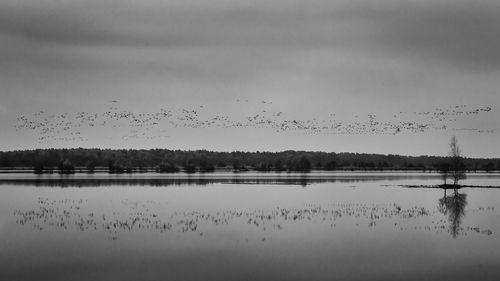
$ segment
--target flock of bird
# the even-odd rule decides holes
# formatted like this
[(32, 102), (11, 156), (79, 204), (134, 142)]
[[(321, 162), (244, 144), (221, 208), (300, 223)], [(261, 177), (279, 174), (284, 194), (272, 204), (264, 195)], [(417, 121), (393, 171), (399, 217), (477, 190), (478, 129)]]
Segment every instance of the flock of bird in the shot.
[[(306, 204), (302, 207), (277, 207), (273, 209), (249, 210), (238, 210), (230, 209), (215, 211), (202, 211), (198, 210), (165, 212), (169, 202), (155, 201), (151, 200), (141, 201), (122, 200), (117, 210), (104, 213), (96, 213), (91, 207), (87, 206), (89, 200), (59, 199), (58, 200), (39, 197), (37, 208), (30, 210), (15, 210), (16, 223), (20, 225), (29, 225), (40, 231), (50, 229), (104, 232), (110, 239), (115, 240), (124, 232), (151, 231), (162, 233), (192, 233), (203, 236), (213, 230), (213, 226), (251, 227), (259, 229), (257, 241), (273, 240), (271, 234), (275, 231), (281, 231), (295, 224), (301, 224), (305, 227), (310, 227), (311, 223), (334, 229), (338, 227), (375, 228), (379, 223), (392, 226), (395, 231), (433, 231), (437, 233), (445, 232), (448, 228), (448, 219), (437, 219), (428, 224), (428, 220), (436, 218), (438, 211), (430, 211), (422, 207), (403, 208), (395, 203), (379, 204), (349, 203), (335, 203), (326, 205)], [(464, 236), (468, 233), (477, 233), (491, 235), (492, 231), (488, 229), (481, 229), (476, 226), (459, 227), (460, 231)], [(474, 211), (494, 211), (494, 207), (484, 207)]]
[(326, 116), (321, 117), (301, 118), (290, 116), (286, 112), (277, 110), (271, 101), (251, 102), (247, 100), (236, 100), (235, 109), (244, 102), (244, 108), (254, 112), (245, 114), (241, 112), (216, 113), (204, 104), (188, 108), (161, 108), (154, 112), (137, 112), (123, 108), (118, 100), (113, 100), (106, 110), (97, 112), (53, 113), (42, 111), (29, 115), (18, 116), (15, 126), (16, 130), (32, 131), (36, 134), (38, 143), (49, 143), (55, 141), (88, 141), (94, 134), (90, 132), (97, 129), (100, 134), (113, 133), (112, 137), (118, 136), (124, 140), (169, 138), (174, 128), (209, 129), (213, 128), (232, 129), (267, 129), (278, 133), (294, 131), (309, 135), (324, 134), (355, 135), (393, 135), (401, 133), (419, 133), (431, 130), (447, 130), (466, 131), (492, 134), (495, 130), (480, 128), (463, 128), (454, 126), (458, 121), (492, 111), (492, 107), (487, 106), (483, 107), (471, 108), (465, 105), (459, 105), (442, 108), (437, 108), (427, 111), (400, 112), (383, 117), (371, 113), (364, 116), (356, 115), (346, 118), (337, 117), (335, 113), (330, 113)]

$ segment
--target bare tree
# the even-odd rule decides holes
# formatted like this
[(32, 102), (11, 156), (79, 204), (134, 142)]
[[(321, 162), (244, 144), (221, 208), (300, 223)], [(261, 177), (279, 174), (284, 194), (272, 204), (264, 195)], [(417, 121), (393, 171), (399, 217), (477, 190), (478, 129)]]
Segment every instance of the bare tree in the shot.
[(450, 175), (453, 180), (453, 185), (457, 185), (460, 179), (465, 179), (466, 177), (465, 170), (465, 166), (463, 162), (463, 160), (456, 136), (451, 137), (450, 146), (450, 152), (449, 154), (451, 162)]

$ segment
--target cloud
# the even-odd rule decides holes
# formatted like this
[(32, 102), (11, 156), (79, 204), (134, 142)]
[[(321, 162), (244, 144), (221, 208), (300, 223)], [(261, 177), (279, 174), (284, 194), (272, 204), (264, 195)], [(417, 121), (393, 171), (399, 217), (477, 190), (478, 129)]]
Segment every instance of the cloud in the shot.
[(57, 44), (135, 46), (167, 48), (248, 46), (287, 49), (293, 48), (354, 49), (370, 52), (383, 49), (409, 54), (421, 54), (453, 60), (476, 60), (481, 63), (497, 63), (496, 51), (500, 44), (500, 3), (483, 1), (395, 1), (391, 0), (373, 1), (345, 0), (337, 1), (318, 0), (308, 1), (254, 1), (246, 5), (241, 1), (210, 1), (210, 6), (204, 1), (66, 1), (58, 2), (43, 0), (31, 1), (3, 1), (0, 5), (0, 32), (24, 38), (42, 44)]
[(3, 114), (1, 115), (8, 113), (7, 109), (4, 105), (0, 104), (0, 114)]
[(500, 10), (496, 1), (448, 0), (322, 0), (300, 1), (261, 0), (251, 1), (235, 0), (135, 1), (87, 0), (83, 1), (23, 0), (0, 1), (0, 61), (5, 67), (0, 68), (0, 82), (11, 89), (4, 95), (20, 102), (36, 94), (40, 99), (67, 96), (70, 101), (79, 93), (94, 92), (98, 95), (108, 95), (111, 91), (131, 98), (138, 91), (152, 95), (158, 91), (171, 98), (181, 94), (197, 98), (201, 96), (222, 101), (235, 94), (262, 95), (302, 104), (305, 93), (323, 105), (333, 98), (359, 106), (357, 97), (386, 103), (433, 96), (440, 102), (459, 95), (465, 101), (473, 90), (481, 103), (489, 103), (498, 87), (497, 79), (487, 79), (483, 72), (495, 73), (500, 67)]
[(343, 15), (354, 24), (363, 22), (372, 35), (366, 37), (367, 44), (389, 53), (393, 52), (402, 56), (414, 59), (423, 59), (434, 60), (448, 63), (455, 67), (477, 70), (498, 70), (500, 66), (500, 54), (498, 50), (500, 46), (500, 6), (498, 2), (472, 1), (449, 1), (419, 2), (410, 3), (394, 3), (390, 5), (372, 5), (354, 8)]

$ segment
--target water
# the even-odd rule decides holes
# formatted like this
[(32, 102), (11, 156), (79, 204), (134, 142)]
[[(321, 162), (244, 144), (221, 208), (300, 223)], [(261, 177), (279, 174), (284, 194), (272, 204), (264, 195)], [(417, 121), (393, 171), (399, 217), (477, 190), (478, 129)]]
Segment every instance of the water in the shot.
[[(500, 189), (463, 188), (456, 193), (450, 190), (405, 188), (398, 185), (441, 184), (438, 174), (400, 173), (320, 173), (302, 174), (246, 173), (189, 175), (180, 174), (161, 176), (154, 174), (130, 175), (24, 175), (0, 174), (0, 280), (315, 280), (472, 280), (498, 280), (500, 273)], [(474, 185), (500, 185), (500, 174), (473, 174), (464, 183)]]

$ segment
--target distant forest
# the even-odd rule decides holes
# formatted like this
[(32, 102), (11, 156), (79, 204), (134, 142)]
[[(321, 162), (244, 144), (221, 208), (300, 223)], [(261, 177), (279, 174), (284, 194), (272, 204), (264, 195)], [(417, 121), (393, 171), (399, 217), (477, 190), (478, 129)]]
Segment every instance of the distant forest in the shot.
[[(77, 149), (44, 149), (0, 152), (0, 169), (5, 170), (28, 170), (38, 173), (44, 173), (57, 172), (61, 173), (90, 172), (128, 173), (139, 172), (158, 172), (162, 173), (177, 172), (212, 172), (217, 170), (240, 171), (254, 170), (259, 171), (295, 171), (328, 170), (412, 170), (429, 171), (438, 170), (449, 161), (449, 157), (427, 156), (411, 156), (353, 153), (336, 153), (301, 151), (263, 152), (217, 152), (202, 150), (190, 151), (161, 149), (141, 150), (127, 150), (93, 149), (75, 148)], [(465, 169), (469, 171), (491, 171), (500, 170), (500, 159), (464, 158)]]

